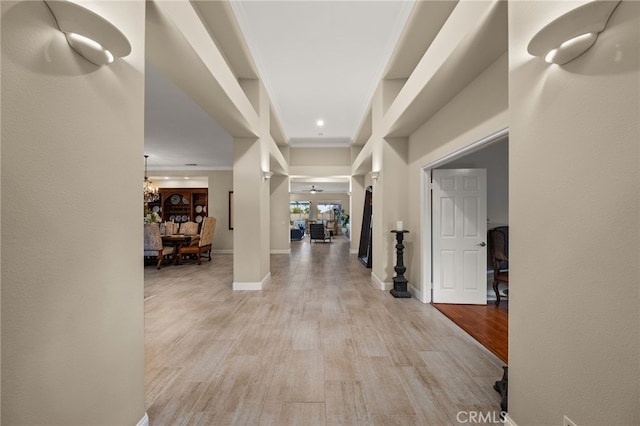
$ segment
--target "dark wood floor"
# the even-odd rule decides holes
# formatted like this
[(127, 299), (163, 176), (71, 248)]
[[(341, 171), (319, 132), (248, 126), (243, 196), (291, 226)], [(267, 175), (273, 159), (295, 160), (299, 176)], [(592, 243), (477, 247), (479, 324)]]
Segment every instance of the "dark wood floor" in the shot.
[(503, 300), (498, 307), (492, 301), (485, 305), (432, 304), (433, 306), (445, 315), (503, 361), (508, 363), (508, 301)]

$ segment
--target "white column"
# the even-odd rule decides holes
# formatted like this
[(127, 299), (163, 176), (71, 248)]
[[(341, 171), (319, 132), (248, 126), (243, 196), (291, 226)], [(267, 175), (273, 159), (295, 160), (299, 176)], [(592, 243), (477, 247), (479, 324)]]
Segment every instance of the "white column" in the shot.
[(274, 175), (270, 180), (270, 252), (274, 254), (284, 254), (290, 252), (290, 212), (289, 177)]
[(270, 139), (269, 132), (270, 121), (269, 116), (269, 100), (263, 85), (257, 80), (241, 80), (240, 84), (259, 115), (260, 127), (260, 138), (234, 138), (234, 159), (233, 176), (234, 198), (234, 267), (233, 290), (261, 290), (270, 278), (270, 181), (264, 178), (264, 172), (269, 170), (270, 165), (269, 148)]
[(269, 220), (270, 215), (269, 202), (270, 183), (263, 178), (263, 173), (261, 169), (262, 159), (262, 145), (260, 139), (236, 138), (234, 142), (233, 194), (233, 217), (234, 267), (233, 290), (261, 290), (269, 278)]

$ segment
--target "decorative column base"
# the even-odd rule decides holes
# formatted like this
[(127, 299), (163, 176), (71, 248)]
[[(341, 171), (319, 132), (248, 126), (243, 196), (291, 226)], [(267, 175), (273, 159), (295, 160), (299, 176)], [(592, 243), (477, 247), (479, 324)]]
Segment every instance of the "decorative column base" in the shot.
[[(409, 298), (413, 297), (411, 295), (408, 291), (396, 290), (396, 284), (394, 281), (394, 288), (390, 290), (390, 293), (396, 298)], [(405, 284), (405, 290), (406, 288), (406, 282)]]
[(409, 231), (399, 230), (401, 231), (390, 231), (396, 234), (396, 238), (397, 242), (396, 246), (397, 254), (397, 264), (394, 269), (397, 275), (393, 278), (394, 288), (389, 292), (396, 298), (412, 298), (411, 294), (407, 290), (407, 279), (403, 276), (406, 269), (403, 262), (403, 253), (404, 249), (403, 240), (403, 234)]

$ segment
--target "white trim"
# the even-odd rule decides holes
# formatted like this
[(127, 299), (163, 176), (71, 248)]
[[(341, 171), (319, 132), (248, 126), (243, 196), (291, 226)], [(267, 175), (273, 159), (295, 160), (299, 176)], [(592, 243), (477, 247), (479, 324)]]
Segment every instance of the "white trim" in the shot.
[(391, 290), (393, 287), (393, 283), (387, 283), (383, 281), (372, 272), (371, 275), (371, 282), (374, 287), (380, 290), (387, 291)]
[(233, 249), (215, 249), (214, 251), (213, 249), (213, 254), (233, 254)]
[(142, 419), (138, 422), (136, 426), (149, 426), (149, 418), (147, 413), (145, 411), (145, 413)]
[(355, 255), (353, 254), (357, 255), (359, 253), (359, 249), (350, 249), (349, 254), (351, 255)]
[(418, 287), (412, 286), (414, 285), (409, 284), (408, 287), (408, 292), (415, 298), (420, 301), (424, 303), (428, 303), (423, 300), (424, 295), (423, 294)]
[(421, 271), (420, 282), (422, 290), (422, 297), (420, 300), (424, 303), (430, 303), (432, 300), (432, 259), (431, 210), (432, 206), (431, 197), (431, 178), (432, 170), (454, 160), (483, 148), (495, 142), (499, 142), (508, 136), (509, 132), (509, 128), (504, 128), (466, 146), (444, 156), (421, 167), (422, 175), (421, 184), (421, 199), (420, 203), (421, 233), (420, 237), (422, 250), (421, 263)]
[(421, 191), (420, 211), (421, 223), (421, 232), (419, 237), (421, 241), (422, 253), (421, 260), (422, 268), (421, 266), (420, 284), (422, 296), (421, 301), (426, 304), (431, 302), (432, 298), (431, 247), (431, 169), (422, 168)]
[(233, 282), (232, 287), (233, 291), (256, 291), (263, 290), (264, 286), (270, 281), (271, 275), (271, 271), (259, 282)]
[(270, 254), (287, 254), (287, 255), (291, 253), (291, 249), (290, 248), (288, 249), (272, 249), (270, 250)]
[(508, 426), (518, 426), (513, 419), (511, 419), (508, 413), (505, 416), (504, 420), (504, 424)]

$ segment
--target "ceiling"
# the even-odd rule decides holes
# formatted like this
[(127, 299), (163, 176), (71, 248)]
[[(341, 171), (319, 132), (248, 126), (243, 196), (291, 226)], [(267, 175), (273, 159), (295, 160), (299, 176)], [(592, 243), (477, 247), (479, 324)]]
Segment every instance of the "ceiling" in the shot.
[[(145, 153), (149, 155), (148, 163), (151, 170), (208, 170), (231, 169), (233, 161), (233, 148), (231, 136), (198, 105), (172, 82), (165, 77), (154, 65), (147, 61), (145, 73)], [(187, 166), (187, 164), (196, 164), (196, 166)]]
[[(346, 147), (350, 146), (370, 104), (373, 94), (414, 5), (413, 0), (365, 1), (260, 1), (234, 0), (231, 5), (259, 73), (269, 95), (275, 112), (292, 147)], [(149, 155), (149, 173), (153, 178), (155, 170), (210, 170), (231, 169), (233, 161), (232, 138), (189, 97), (148, 61), (146, 73), (145, 116), (145, 153)], [(292, 193), (299, 183), (306, 190), (306, 182), (292, 182)], [(319, 119), (324, 120), (324, 126), (316, 125)], [(331, 188), (339, 183), (326, 181)], [(340, 192), (348, 191), (342, 182)]]
[[(412, 8), (413, 1), (235, 1), (231, 4), (254, 60), (292, 147), (313, 146), (317, 147), (338, 146), (348, 147), (363, 119), (375, 90)], [(317, 126), (317, 120), (324, 120), (324, 126)]]

